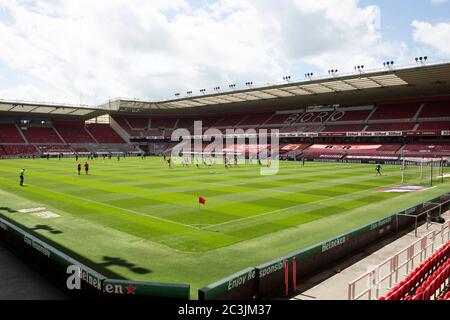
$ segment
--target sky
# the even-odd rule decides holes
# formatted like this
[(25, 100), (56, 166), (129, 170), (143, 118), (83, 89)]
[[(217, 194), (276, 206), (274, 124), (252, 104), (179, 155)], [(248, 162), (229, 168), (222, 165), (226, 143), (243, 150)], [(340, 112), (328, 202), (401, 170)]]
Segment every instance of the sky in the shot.
[(366, 70), (381, 68), (383, 61), (395, 61), (396, 66), (413, 64), (416, 56), (428, 56), (431, 63), (450, 61), (450, 0), (183, 0), (0, 0), (0, 99), (95, 105), (120, 97), (158, 101), (174, 98), (175, 92), (184, 95), (191, 90), (196, 96), (201, 88), (212, 94), (215, 87), (227, 88), (231, 83), (242, 89), (249, 80), (256, 86), (283, 82), (283, 76), (290, 76), (294, 80), (302, 80), (305, 74), (326, 75), (328, 70), (337, 69), (341, 73), (351, 73), (356, 65), (364, 65)]

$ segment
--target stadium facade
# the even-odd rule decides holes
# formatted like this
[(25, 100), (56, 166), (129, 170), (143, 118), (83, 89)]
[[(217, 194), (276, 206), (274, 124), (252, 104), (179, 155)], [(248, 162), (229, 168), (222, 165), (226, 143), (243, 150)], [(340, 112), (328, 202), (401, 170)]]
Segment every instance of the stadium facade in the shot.
[[(204, 129), (217, 128), (227, 135), (226, 129), (241, 129), (240, 134), (246, 136), (245, 130), (258, 129), (278, 130), (281, 141), (280, 152), (282, 158), (333, 161), (345, 160), (358, 161), (398, 161), (404, 158), (441, 158), (450, 156), (450, 63), (394, 69), (388, 68), (378, 71), (315, 79), (310, 77), (301, 82), (287, 82), (279, 85), (239, 90), (216, 90), (215, 94), (194, 96), (159, 102), (119, 99), (94, 107), (32, 103), (15, 101), (0, 101), (0, 156), (5, 157), (25, 157), (62, 154), (118, 153), (139, 154), (143, 151), (157, 155), (170, 153), (176, 142), (171, 141), (171, 134), (178, 128), (193, 129), (195, 121), (201, 121)], [(109, 118), (102, 124), (101, 118)], [(235, 148), (246, 149), (242, 145)]]
[[(355, 74), (322, 78), (307, 77), (305, 81), (291, 82), (273, 86), (249, 88), (245, 90), (216, 90), (216, 94), (205, 94), (158, 102), (118, 99), (96, 107), (62, 105), (13, 101), (0, 101), (0, 154), (1, 158), (87, 155), (100, 154), (162, 155), (171, 153), (178, 141), (171, 141), (175, 129), (184, 128), (192, 132), (196, 121), (201, 121), (204, 130), (216, 128), (227, 138), (251, 138), (261, 129), (271, 130), (280, 140), (280, 156), (287, 160), (297, 160), (400, 163), (405, 160), (439, 160), (442, 169), (443, 159), (450, 159), (450, 63), (394, 69), (390, 67), (372, 72), (359, 71)], [(450, 197), (447, 193), (326, 241), (255, 267), (251, 267), (198, 290), (198, 299), (248, 299), (269, 297), (297, 280), (329, 265), (333, 262), (385, 237), (395, 234), (401, 229), (417, 228), (418, 218), (410, 219), (413, 214), (426, 220), (431, 213), (441, 213), (449, 209)], [(133, 282), (126, 280), (110, 279), (87, 266), (82, 266), (80, 272), (89, 284), (88, 294), (133, 294), (136, 290), (144, 296), (188, 299), (191, 295), (189, 285)], [(22, 248), (23, 253), (39, 260), (51, 271), (57, 271), (60, 281), (65, 282), (65, 267), (79, 264), (73, 257), (44, 242), (7, 219), (0, 221), (0, 233), (15, 246)], [(236, 153), (247, 154), (252, 145), (236, 142), (231, 149), (224, 147), (223, 154)]]

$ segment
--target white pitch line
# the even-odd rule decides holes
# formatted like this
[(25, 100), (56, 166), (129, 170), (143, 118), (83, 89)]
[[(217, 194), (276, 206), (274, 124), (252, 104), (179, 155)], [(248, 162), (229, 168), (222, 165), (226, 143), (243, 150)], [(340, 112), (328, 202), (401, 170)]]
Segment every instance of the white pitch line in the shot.
[[(70, 195), (41, 187), (35, 186), (31, 186), (38, 189), (44, 190), (48, 192), (59, 194), (67, 197), (71, 197), (77, 199), (78, 199), (84, 202), (91, 202), (96, 203), (100, 205), (106, 206), (124, 211), (149, 218), (149, 219), (153, 219), (163, 221), (167, 223), (174, 224), (186, 227), (193, 229), (198, 229), (190, 225), (181, 223), (169, 220), (151, 215), (147, 215), (130, 209), (127, 209), (108, 204), (107, 204), (93, 200), (88, 199), (79, 197), (72, 195)], [(7, 179), (0, 177), (0, 179), (9, 181)]]
[[(334, 197), (330, 199), (331, 198), (319, 200), (305, 204), (302, 204), (289, 207), (268, 212), (263, 213), (258, 215), (237, 219), (214, 225), (210, 227), (204, 228), (206, 229), (219, 227), (221, 226), (253, 219), (259, 218), (267, 215), (274, 214), (286, 211), (297, 208), (310, 206), (311, 205), (320, 203), (336, 199), (344, 198), (352, 195), (357, 194), (368, 192), (374, 190), (381, 189), (379, 188), (394, 186), (399, 184), (397, 183), (394, 184), (378, 187), (373, 188), (361, 191)], [(353, 199), (348, 199), (351, 200)]]

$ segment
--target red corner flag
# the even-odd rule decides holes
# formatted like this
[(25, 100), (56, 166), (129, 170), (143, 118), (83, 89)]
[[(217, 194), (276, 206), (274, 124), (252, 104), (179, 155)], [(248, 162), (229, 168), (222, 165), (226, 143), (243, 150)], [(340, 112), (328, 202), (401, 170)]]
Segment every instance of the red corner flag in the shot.
[(206, 199), (202, 197), (199, 197), (199, 204), (201, 204), (205, 205), (206, 203)]

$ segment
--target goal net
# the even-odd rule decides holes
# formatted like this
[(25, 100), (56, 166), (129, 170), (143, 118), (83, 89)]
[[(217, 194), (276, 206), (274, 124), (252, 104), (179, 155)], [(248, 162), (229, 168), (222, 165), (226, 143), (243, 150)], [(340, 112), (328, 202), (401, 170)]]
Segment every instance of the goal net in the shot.
[(402, 179), (402, 183), (407, 184), (411, 184), (425, 186), (432, 186), (438, 183), (443, 182), (446, 177), (445, 170), (446, 165), (447, 161), (443, 159), (417, 159), (409, 158), (407, 159), (402, 159), (402, 163), (400, 168), (401, 172)]

